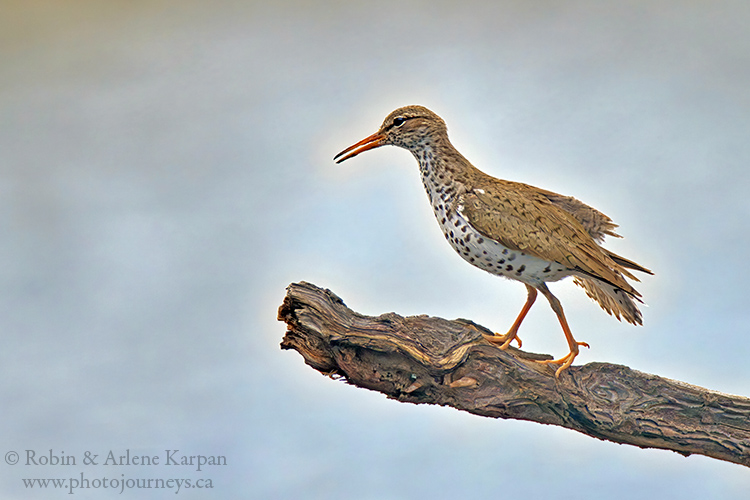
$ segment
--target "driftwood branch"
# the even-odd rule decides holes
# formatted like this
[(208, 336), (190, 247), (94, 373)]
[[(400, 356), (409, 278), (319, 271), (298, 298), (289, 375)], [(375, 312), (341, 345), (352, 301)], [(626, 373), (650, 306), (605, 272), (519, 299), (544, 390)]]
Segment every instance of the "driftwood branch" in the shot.
[(487, 417), (519, 419), (562, 426), (596, 438), (642, 447), (672, 450), (684, 455), (699, 454), (750, 467), (750, 399), (721, 393), (612, 364), (594, 363), (571, 367), (555, 379), (553, 367), (532, 361), (552, 357), (529, 353), (512, 348), (503, 351), (485, 341), (480, 332), (492, 333), (468, 320), (451, 321), (429, 316), (402, 317), (392, 312), (371, 318), (352, 311), (333, 292), (303, 282), (289, 285), (277, 317), (288, 325), (280, 348), (297, 350), (310, 366), (327, 375), (344, 377), (351, 384), (384, 393), (390, 398), (405, 402), (444, 405)]

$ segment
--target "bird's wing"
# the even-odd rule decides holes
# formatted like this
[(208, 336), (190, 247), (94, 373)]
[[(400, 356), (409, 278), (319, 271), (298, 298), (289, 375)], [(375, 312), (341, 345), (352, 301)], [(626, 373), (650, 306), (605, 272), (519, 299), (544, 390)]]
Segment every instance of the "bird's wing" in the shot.
[(561, 195), (550, 191), (535, 188), (538, 193), (546, 198), (553, 204), (561, 208), (572, 215), (583, 227), (596, 242), (601, 243), (605, 236), (622, 237), (613, 230), (618, 227), (608, 216), (573, 197)]
[[(651, 275), (655, 274), (652, 271), (626, 258), (620, 256), (609, 250), (604, 249), (608, 256), (618, 264), (626, 269), (630, 269), (645, 273)], [(638, 278), (633, 277), (634, 280)]]
[[(534, 188), (551, 202), (572, 215), (597, 243), (602, 243), (605, 236), (622, 237), (614, 231), (618, 226), (608, 216), (575, 198), (558, 194), (550, 191)], [(638, 277), (634, 276), (626, 269), (630, 269), (653, 275), (652, 271), (626, 258), (622, 257), (607, 249), (601, 248), (609, 257), (626, 270), (621, 270), (624, 275), (639, 282)]]
[(507, 247), (542, 259), (559, 263), (569, 268), (611, 284), (635, 296), (639, 294), (621, 275), (621, 266), (605, 253), (574, 215), (550, 201), (541, 190), (523, 184), (500, 181), (493, 185), (491, 190), (475, 189), (464, 192), (458, 199), (458, 207), (461, 213), (475, 229), (486, 237), (497, 241)]

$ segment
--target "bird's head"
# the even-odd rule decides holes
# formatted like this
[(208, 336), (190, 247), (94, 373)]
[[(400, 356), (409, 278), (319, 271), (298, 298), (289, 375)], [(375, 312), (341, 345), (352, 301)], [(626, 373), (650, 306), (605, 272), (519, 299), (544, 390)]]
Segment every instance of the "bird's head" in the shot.
[(388, 115), (377, 132), (337, 154), (333, 159), (340, 163), (365, 151), (385, 145), (395, 145), (413, 151), (420, 149), (434, 140), (438, 140), (447, 135), (447, 128), (444, 121), (436, 114), (423, 106), (413, 105), (397, 109)]

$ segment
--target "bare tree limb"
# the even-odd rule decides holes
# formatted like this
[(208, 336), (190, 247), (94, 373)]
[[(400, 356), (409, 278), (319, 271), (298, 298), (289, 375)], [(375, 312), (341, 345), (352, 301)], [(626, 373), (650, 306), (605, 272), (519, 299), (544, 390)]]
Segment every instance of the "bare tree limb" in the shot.
[(384, 393), (390, 398), (405, 402), (444, 405), (487, 417), (520, 419), (565, 427), (599, 439), (642, 447), (672, 450), (684, 455), (698, 454), (750, 467), (750, 399), (721, 393), (612, 364), (596, 363), (570, 367), (556, 380), (553, 367), (537, 363), (532, 359), (552, 359), (547, 355), (532, 354), (512, 348), (503, 351), (485, 341), (480, 332), (492, 333), (468, 320), (450, 320), (426, 316), (402, 317), (394, 313), (371, 317), (352, 312), (333, 292), (303, 282), (290, 285), (277, 317), (288, 326), (280, 348), (297, 350), (311, 367), (327, 375), (344, 377), (351, 384)]

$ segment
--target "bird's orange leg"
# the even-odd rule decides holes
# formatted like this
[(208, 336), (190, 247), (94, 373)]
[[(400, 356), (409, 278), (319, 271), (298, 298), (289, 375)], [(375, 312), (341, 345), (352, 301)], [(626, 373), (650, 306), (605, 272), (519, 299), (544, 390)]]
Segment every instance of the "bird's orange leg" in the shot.
[(556, 314), (558, 318), (569, 345), (570, 351), (566, 356), (556, 360), (544, 360), (538, 362), (548, 364), (558, 364), (562, 365), (555, 371), (555, 376), (559, 377), (560, 373), (571, 365), (579, 352), (579, 346), (590, 347), (586, 342), (577, 342), (573, 337), (571, 331), (564, 315), (562, 307), (559, 301), (549, 290), (544, 283), (537, 289), (546, 297), (550, 303), (551, 307)]
[(529, 285), (526, 285), (528, 293), (527, 300), (509, 331), (504, 335), (500, 335), (496, 334), (491, 336), (487, 335), (484, 335), (485, 339), (494, 344), (500, 344), (499, 349), (504, 350), (510, 346), (511, 342), (515, 339), (519, 348), (523, 345), (520, 339), (517, 335), (518, 330), (522, 322), (536, 300), (537, 294), (537, 290), (533, 287)]

